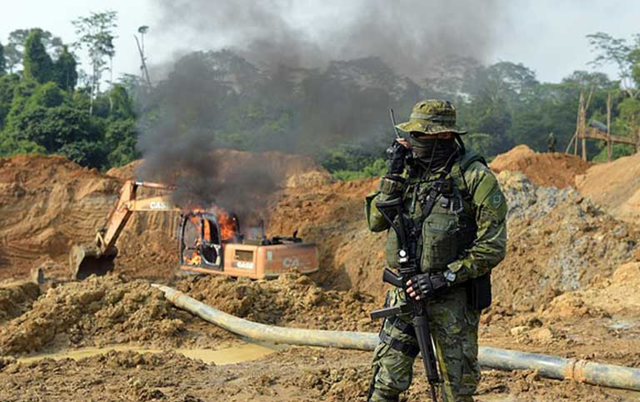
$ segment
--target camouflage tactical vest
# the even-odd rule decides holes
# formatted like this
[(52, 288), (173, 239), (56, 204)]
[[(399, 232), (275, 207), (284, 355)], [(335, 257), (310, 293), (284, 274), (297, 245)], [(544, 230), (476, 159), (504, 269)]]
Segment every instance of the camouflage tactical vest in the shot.
[[(472, 201), (473, 197), (470, 193), (464, 178), (464, 172), (475, 162), (486, 163), (482, 157), (474, 152), (468, 151), (461, 159), (454, 163), (449, 173), (442, 177), (438, 172), (420, 177), (409, 178), (404, 194), (405, 210), (408, 211), (416, 224), (422, 223), (420, 240), (418, 246), (418, 257), (422, 272), (437, 272), (445, 270), (449, 264), (460, 258), (476, 239), (477, 227), (475, 220), (476, 208)], [(398, 267), (397, 255), (398, 247), (398, 240), (394, 230), (388, 230), (386, 252), (388, 266), (394, 268)], [(437, 196), (431, 212), (426, 216), (423, 210), (426, 203), (426, 194), (437, 185)]]

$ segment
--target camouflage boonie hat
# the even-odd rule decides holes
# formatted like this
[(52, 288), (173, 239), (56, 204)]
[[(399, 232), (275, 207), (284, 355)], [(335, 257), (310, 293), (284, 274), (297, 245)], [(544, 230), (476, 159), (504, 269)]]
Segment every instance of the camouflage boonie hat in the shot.
[(450, 102), (446, 101), (429, 99), (418, 102), (413, 109), (408, 122), (401, 123), (396, 126), (399, 130), (406, 132), (419, 132), (428, 135), (435, 135), (443, 133), (449, 133), (466, 134), (467, 131), (461, 130), (455, 126), (456, 120), (456, 110)]

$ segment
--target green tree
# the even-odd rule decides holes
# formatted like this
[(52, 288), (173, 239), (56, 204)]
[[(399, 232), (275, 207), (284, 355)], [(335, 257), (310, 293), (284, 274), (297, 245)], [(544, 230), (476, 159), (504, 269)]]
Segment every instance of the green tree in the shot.
[(640, 92), (638, 85), (640, 82), (634, 76), (634, 71), (638, 71), (638, 65), (640, 61), (640, 35), (636, 35), (633, 44), (629, 44), (626, 39), (620, 38), (615, 38), (608, 34), (603, 32), (598, 32), (594, 34), (587, 35), (589, 42), (593, 49), (597, 54), (594, 60), (589, 63), (595, 66), (600, 66), (606, 64), (614, 64), (618, 69), (622, 87), (630, 97), (635, 99)]
[(136, 148), (137, 140), (137, 124), (134, 118), (129, 119), (113, 121), (108, 126), (105, 135), (105, 139), (108, 151), (107, 162), (109, 166), (122, 166), (142, 157)]
[(47, 51), (51, 56), (56, 57), (61, 53), (63, 44), (61, 39), (50, 32), (36, 28), (29, 29), (20, 29), (12, 31), (9, 35), (7, 45), (5, 49), (5, 55), (7, 59), (7, 67), (10, 72), (16, 72), (22, 63), (23, 55), (26, 42), (29, 35), (32, 31), (38, 29), (42, 32), (41, 40)]
[(13, 85), (10, 107), (5, 119), (5, 127), (4, 131), (11, 131), (11, 127), (18, 117), (25, 112), (27, 104), (30, 98), (37, 89), (38, 85), (34, 80), (26, 79), (18, 79), (17, 75), (12, 74), (8, 77), (16, 77), (15, 85)]
[(59, 153), (82, 165), (100, 168), (106, 166), (106, 148), (103, 141), (101, 127), (97, 127), (97, 122), (94, 122), (88, 112), (65, 105), (49, 108), (41, 106), (31, 107), (15, 119), (7, 135), (14, 143), (29, 144), (34, 144), (48, 153)]
[(19, 77), (15, 74), (6, 74), (1, 76), (0, 77), (0, 131), (3, 129), (6, 117), (8, 115), (13, 103), (15, 89), (19, 82)]
[(93, 101), (100, 91), (100, 85), (103, 73), (110, 69), (107, 65), (107, 59), (112, 60), (115, 54), (115, 48), (113, 42), (115, 38), (114, 34), (114, 30), (117, 26), (117, 13), (114, 11), (106, 11), (98, 13), (93, 12), (87, 17), (80, 17), (72, 22), (79, 37), (78, 41), (74, 44), (77, 48), (86, 50), (91, 61), (92, 70), (91, 77), (91, 100), (89, 113), (93, 115)]
[(36, 87), (36, 89), (26, 102), (25, 109), (28, 109), (38, 107), (51, 108), (61, 106), (66, 100), (66, 93), (60, 89), (55, 82), (49, 82)]
[(78, 78), (77, 67), (77, 63), (73, 55), (68, 51), (68, 47), (65, 45), (59, 57), (54, 64), (54, 79), (59, 86), (61, 88), (68, 92), (72, 92), (77, 84)]
[(2, 44), (0, 42), (0, 75), (2, 75), (6, 73), (6, 62), (4, 52), (4, 48)]
[(599, 72), (590, 72), (582, 70), (577, 70), (566, 77), (562, 79), (562, 84), (566, 84), (579, 89), (585, 89), (592, 88), (596, 91), (610, 91), (619, 88), (619, 82), (612, 81), (605, 73)]
[(41, 41), (42, 35), (42, 31), (38, 29), (33, 29), (28, 37), (25, 45), (24, 58), (24, 77), (27, 79), (33, 79), (41, 84), (52, 80), (53, 64), (51, 58), (47, 53), (44, 46)]
[(135, 116), (133, 102), (126, 89), (123, 85), (115, 84), (109, 92), (108, 94), (110, 102), (110, 106), (109, 117), (113, 119), (124, 120), (136, 117)]

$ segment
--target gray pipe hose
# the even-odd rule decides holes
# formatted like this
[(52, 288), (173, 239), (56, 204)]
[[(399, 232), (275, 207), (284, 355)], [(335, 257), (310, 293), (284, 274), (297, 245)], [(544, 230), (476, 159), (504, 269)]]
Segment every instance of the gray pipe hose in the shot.
[[(279, 327), (251, 322), (220, 311), (167, 286), (154, 284), (153, 286), (162, 291), (167, 299), (177, 307), (190, 312), (213, 324), (238, 335), (257, 341), (287, 344), (366, 350), (373, 350), (379, 341), (377, 333), (370, 333), (343, 331), (311, 330)], [(556, 379), (567, 379), (602, 386), (640, 391), (640, 369), (591, 362), (583, 360), (572, 359), (487, 347), (479, 347), (479, 361), (482, 368), (505, 370), (537, 370), (541, 376)]]

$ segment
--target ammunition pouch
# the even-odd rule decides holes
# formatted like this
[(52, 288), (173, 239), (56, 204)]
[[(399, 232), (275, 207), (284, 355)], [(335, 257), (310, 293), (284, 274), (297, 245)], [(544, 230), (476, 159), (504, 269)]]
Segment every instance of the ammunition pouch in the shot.
[(395, 175), (387, 175), (380, 179), (379, 187), (379, 191), (383, 194), (387, 195), (391, 195), (400, 191), (404, 188), (405, 183), (405, 179), (403, 177)]
[(467, 297), (469, 305), (474, 309), (479, 311), (488, 308), (492, 303), (491, 276), (490, 272), (474, 279), (470, 279), (466, 284), (467, 288)]
[(467, 218), (456, 214), (450, 210), (446, 210), (439, 205), (434, 208), (434, 212), (427, 216), (422, 225), (421, 238), (420, 260), (422, 272), (429, 272), (431, 273), (445, 271), (449, 264), (457, 260), (471, 245), (476, 237), (477, 230), (474, 222)]

